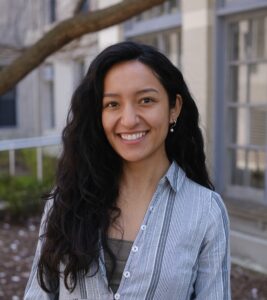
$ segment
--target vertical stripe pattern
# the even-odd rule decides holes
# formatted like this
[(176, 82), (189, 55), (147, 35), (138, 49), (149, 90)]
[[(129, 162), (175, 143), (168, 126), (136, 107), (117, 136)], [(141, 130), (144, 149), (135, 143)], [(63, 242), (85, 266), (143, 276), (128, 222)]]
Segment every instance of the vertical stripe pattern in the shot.
[(169, 195), (168, 203), (167, 205), (166, 212), (163, 225), (162, 230), (160, 237), (159, 246), (157, 250), (157, 253), (155, 261), (153, 273), (145, 299), (150, 300), (154, 299), (154, 296), (157, 285), (159, 280), (162, 264), (163, 256), (166, 244), (171, 218), (174, 202), (174, 198), (175, 196), (173, 191), (171, 191)]
[[(231, 300), (230, 290), (229, 225), (227, 212), (220, 196), (216, 193), (203, 187), (187, 178), (183, 171), (174, 161), (167, 172), (160, 181), (156, 192), (152, 199), (144, 218), (134, 244), (134, 251), (130, 251), (118, 290), (115, 295), (107, 286), (104, 257), (101, 250), (100, 265), (97, 274), (93, 277), (78, 275), (78, 283), (72, 294), (64, 286), (64, 278), (60, 277), (60, 283), (59, 300), (87, 299), (92, 300), (111, 300), (115, 299), (124, 300), (160, 300), (164, 299), (173, 300), (188, 300), (192, 299), (205, 300)], [(37, 280), (36, 265), (38, 261), (41, 247), (41, 241), (39, 241), (30, 278), (24, 296), (24, 300), (55, 300), (58, 296), (45, 293), (40, 287)], [(39, 234), (42, 234), (42, 226)]]
[(82, 276), (81, 272), (79, 272), (78, 279), (79, 286), (80, 290), (81, 299), (87, 299), (87, 293), (85, 283), (85, 276)]

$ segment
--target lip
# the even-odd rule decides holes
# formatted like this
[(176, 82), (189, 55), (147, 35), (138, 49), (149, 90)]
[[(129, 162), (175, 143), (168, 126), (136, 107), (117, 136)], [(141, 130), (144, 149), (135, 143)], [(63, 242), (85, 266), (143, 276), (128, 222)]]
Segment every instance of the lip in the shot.
[(133, 144), (138, 143), (144, 139), (148, 132), (149, 131), (137, 131), (135, 132), (127, 132), (119, 133), (118, 135), (123, 142), (129, 144)]

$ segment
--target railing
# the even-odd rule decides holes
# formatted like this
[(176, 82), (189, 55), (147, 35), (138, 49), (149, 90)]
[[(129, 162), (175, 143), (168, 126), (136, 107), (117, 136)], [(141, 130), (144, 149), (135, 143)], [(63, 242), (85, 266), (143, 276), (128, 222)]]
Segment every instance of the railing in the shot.
[(40, 182), (43, 178), (43, 147), (60, 145), (61, 141), (61, 136), (46, 136), (42, 137), (38, 137), (18, 139), (4, 140), (0, 141), (0, 151), (8, 151), (9, 155), (9, 175), (14, 176), (16, 172), (15, 164), (16, 160), (15, 155), (15, 150), (25, 149), (32, 148), (36, 148), (36, 155), (37, 177)]

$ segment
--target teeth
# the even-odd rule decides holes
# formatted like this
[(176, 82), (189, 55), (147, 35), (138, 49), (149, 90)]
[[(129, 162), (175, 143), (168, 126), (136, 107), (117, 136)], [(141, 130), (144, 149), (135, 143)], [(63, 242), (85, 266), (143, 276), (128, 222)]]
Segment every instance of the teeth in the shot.
[(144, 132), (138, 132), (140, 133), (128, 134), (121, 134), (121, 138), (125, 140), (131, 140), (129, 141), (133, 140), (136, 140), (142, 137), (147, 133)]

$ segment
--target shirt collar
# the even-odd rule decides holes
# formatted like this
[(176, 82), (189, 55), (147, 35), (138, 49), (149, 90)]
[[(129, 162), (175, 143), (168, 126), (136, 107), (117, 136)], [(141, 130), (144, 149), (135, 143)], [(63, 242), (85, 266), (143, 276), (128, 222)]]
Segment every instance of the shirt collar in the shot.
[(177, 192), (177, 191), (181, 184), (181, 180), (185, 177), (185, 173), (184, 172), (178, 165), (175, 161), (173, 161), (170, 166), (165, 175), (164, 178), (166, 178), (169, 183), (174, 191)]

